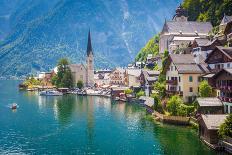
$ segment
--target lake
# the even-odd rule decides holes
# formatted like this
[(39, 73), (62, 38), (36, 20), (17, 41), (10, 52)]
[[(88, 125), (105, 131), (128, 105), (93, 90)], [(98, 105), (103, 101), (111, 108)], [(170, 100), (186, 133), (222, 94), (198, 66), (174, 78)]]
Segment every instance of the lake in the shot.
[[(156, 154), (181, 154), (185, 155), (196, 154), (217, 154), (211, 150), (199, 140), (197, 132), (189, 127), (181, 127), (169, 125), (165, 125), (151, 120), (145, 109), (137, 104), (121, 103), (114, 103), (108, 98), (71, 95), (52, 97), (39, 96), (37, 92), (33, 92), (19, 91), (17, 87), (20, 81), (8, 80), (0, 80), (0, 154), (90, 154)], [(20, 106), (16, 111), (12, 111), (8, 106), (14, 102)]]

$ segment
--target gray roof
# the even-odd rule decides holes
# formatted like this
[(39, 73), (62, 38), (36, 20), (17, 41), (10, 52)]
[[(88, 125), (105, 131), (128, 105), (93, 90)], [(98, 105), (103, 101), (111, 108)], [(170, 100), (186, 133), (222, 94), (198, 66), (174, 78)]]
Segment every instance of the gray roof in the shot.
[(200, 46), (204, 46), (208, 44), (210, 42), (209, 39), (205, 38), (196, 38), (195, 40), (199, 47)]
[(86, 69), (84, 65), (82, 64), (70, 64), (69, 66), (71, 70), (71, 71), (75, 71), (77, 67), (78, 68), (83, 67), (85, 69)]
[(172, 61), (176, 67), (179, 73), (208, 73), (209, 71), (209, 70), (206, 63), (204, 63), (202, 58), (200, 58), (200, 60), (199, 64), (196, 63), (195, 58), (192, 54), (170, 54), (170, 57)]
[(226, 24), (231, 21), (232, 21), (232, 16), (230, 16), (224, 15), (224, 16), (221, 22), (221, 25)]
[(167, 23), (166, 21), (165, 27), (166, 31), (168, 31), (170, 33), (178, 33), (182, 32), (182, 34), (196, 34), (196, 32), (199, 34), (208, 34), (212, 29), (213, 28), (211, 23), (209, 22), (203, 22), (187, 21), (182, 22), (180, 21), (168, 21)]
[(171, 58), (173, 63), (176, 64), (195, 64), (194, 57), (192, 54), (170, 54), (170, 58)]
[(201, 98), (197, 98), (198, 103), (200, 107), (208, 107), (213, 106), (211, 107), (218, 106), (216, 107), (220, 106), (223, 106), (223, 104), (220, 99), (219, 99), (215, 97), (208, 97), (204, 98), (200, 97)]
[(229, 73), (232, 74), (232, 68), (227, 69), (229, 68), (225, 69), (223, 70), (225, 70)]
[(220, 125), (223, 123), (224, 123), (225, 120), (228, 115), (222, 114), (216, 114), (212, 115), (201, 115), (202, 118), (205, 124), (208, 129), (215, 129), (213, 130), (217, 129), (215, 130), (219, 129)]
[(154, 82), (158, 80), (158, 77), (147, 77), (147, 81), (152, 82)]
[(160, 71), (151, 70), (147, 70), (148, 75), (150, 76), (155, 75), (159, 75), (160, 73)]
[(142, 70), (140, 69), (127, 69), (127, 73), (130, 75), (138, 77), (141, 75)]

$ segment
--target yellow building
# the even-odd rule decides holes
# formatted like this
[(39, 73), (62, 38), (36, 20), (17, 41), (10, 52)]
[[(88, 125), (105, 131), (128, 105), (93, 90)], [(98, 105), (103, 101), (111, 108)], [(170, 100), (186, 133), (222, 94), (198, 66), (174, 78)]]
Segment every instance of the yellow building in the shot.
[(200, 80), (200, 76), (201, 76), (209, 72), (207, 66), (200, 57), (196, 57), (196, 59), (193, 55), (189, 54), (171, 54), (169, 57), (164, 69), (164, 73), (166, 74), (166, 92), (169, 96), (177, 94), (183, 97), (184, 102), (186, 102), (190, 103), (195, 99), (198, 94), (198, 88)]

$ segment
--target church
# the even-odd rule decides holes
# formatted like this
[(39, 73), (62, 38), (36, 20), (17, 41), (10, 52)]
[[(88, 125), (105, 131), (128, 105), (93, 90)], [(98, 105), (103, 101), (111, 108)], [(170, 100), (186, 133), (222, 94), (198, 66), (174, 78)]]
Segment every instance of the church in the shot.
[(94, 86), (94, 58), (92, 46), (91, 41), (91, 35), (89, 30), (88, 36), (88, 40), (86, 54), (86, 63), (85, 65), (81, 63), (82, 64), (70, 64), (69, 66), (71, 70), (73, 77), (75, 85), (78, 81), (82, 81), (84, 85), (84, 86), (89, 87)]
[(212, 30), (212, 23), (208, 22), (188, 21), (187, 11), (183, 8), (181, 4), (180, 5), (176, 10), (176, 14), (173, 17), (171, 21), (166, 21), (166, 19), (160, 35), (159, 48), (159, 52), (163, 54), (165, 50), (168, 50), (170, 54), (180, 49), (186, 48), (189, 44), (190, 42), (193, 43), (194, 39), (198, 38), (202, 39), (206, 39), (208, 37), (208, 33)]

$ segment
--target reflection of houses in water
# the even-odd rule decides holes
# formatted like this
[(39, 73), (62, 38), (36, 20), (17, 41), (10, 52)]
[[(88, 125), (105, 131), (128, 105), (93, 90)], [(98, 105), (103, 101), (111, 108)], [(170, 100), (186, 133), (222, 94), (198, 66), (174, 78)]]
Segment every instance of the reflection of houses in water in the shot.
[(96, 107), (98, 108), (102, 108), (103, 107), (105, 111), (107, 111), (108, 114), (111, 110), (111, 99), (110, 98), (102, 97), (94, 97), (94, 102)]
[(87, 134), (89, 142), (90, 143), (94, 142), (93, 141), (94, 135), (94, 124), (95, 126), (94, 121), (94, 98), (95, 97), (92, 96), (88, 97), (87, 102), (88, 100), (87, 105), (88, 105), (87, 110)]

